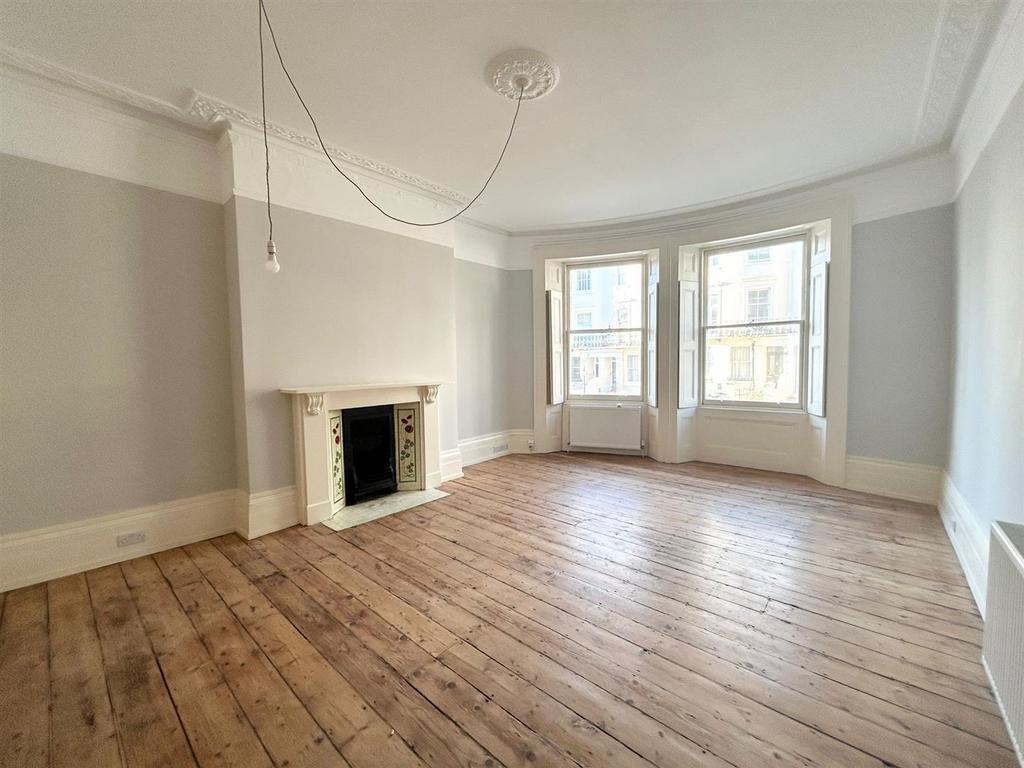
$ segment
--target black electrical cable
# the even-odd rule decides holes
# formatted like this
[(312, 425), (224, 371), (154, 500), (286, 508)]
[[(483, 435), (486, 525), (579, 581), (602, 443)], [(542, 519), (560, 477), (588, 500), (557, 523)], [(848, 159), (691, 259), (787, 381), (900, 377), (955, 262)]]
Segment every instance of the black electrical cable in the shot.
[(264, 68), (263, 11), (262, 0), (260, 0), (259, 21), (260, 64), (263, 135), (265, 150), (265, 167), (267, 202), (267, 210), (269, 229), (269, 241), (273, 241), (273, 223), (271, 211), (269, 147), (266, 124), (265, 75)]
[(298, 99), (310, 120), (324, 154), (337, 172), (356, 188), (363, 198), (383, 215), (391, 220), (408, 225), (422, 227), (436, 226), (452, 221), (467, 211), (483, 194), (499, 167), (513, 135), (523, 96), (524, 85), (520, 85), (520, 91), (514, 116), (505, 142), (495, 165), (478, 193), (459, 211), (444, 219), (432, 222), (416, 222), (400, 218), (389, 213), (368, 196), (358, 183), (335, 163), (323, 141), (317, 123), (285, 65), (273, 28), (265, 7), (263, 0), (258, 0), (261, 14), (260, 25), (261, 83), (263, 106), (263, 127), (267, 169), (268, 219), (270, 215), (269, 176), (269, 152), (267, 138), (265, 92), (265, 79), (263, 67), (263, 31), (262, 23), (265, 19), (281, 67)]

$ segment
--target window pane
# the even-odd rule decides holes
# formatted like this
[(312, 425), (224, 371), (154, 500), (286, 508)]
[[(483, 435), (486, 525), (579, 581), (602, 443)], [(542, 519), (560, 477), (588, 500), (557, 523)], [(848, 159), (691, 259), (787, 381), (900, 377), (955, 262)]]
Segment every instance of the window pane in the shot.
[(705, 339), (705, 401), (749, 402), (798, 405), (800, 400), (800, 326), (796, 323), (724, 329), (707, 328)]
[(759, 246), (716, 253), (707, 259), (707, 324), (712, 325), (725, 325), (796, 320), (802, 316), (802, 297), (804, 241), (797, 241)]
[[(642, 321), (642, 263), (636, 262), (627, 264), (570, 268), (570, 330), (630, 328), (641, 326)], [(621, 378), (625, 368), (621, 368), (619, 378)]]
[(627, 380), (629, 383), (639, 385), (640, 381), (640, 354), (629, 354), (627, 358)]
[(641, 350), (641, 332), (600, 331), (595, 332), (569, 333), (569, 341), (572, 366), (570, 373), (569, 392), (573, 395), (639, 396), (641, 392), (639, 365)]

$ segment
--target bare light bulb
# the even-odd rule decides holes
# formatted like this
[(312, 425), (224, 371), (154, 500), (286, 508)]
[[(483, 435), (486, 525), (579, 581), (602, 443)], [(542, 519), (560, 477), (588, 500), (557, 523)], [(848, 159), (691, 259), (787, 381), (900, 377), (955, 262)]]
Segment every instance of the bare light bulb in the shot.
[(277, 259), (276, 250), (276, 246), (273, 240), (268, 240), (267, 245), (267, 252), (268, 256), (265, 265), (265, 269), (270, 273), (275, 274), (280, 271), (281, 267)]

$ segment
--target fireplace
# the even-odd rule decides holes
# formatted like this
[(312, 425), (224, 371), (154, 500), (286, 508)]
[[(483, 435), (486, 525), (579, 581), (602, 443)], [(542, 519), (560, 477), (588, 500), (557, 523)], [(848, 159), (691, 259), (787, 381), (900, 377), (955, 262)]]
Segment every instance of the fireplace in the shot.
[(344, 409), (341, 414), (344, 472), (347, 504), (352, 504), (394, 492), (398, 489), (396, 466), (395, 428), (395, 407), (390, 405)]
[(346, 477), (345, 411), (388, 405), (392, 411), (392, 456), (398, 491), (434, 489), (441, 481), (438, 397), (439, 383), (398, 383), (393, 384), (350, 384), (288, 388), (280, 390), (292, 397), (296, 468), (297, 513), (298, 521), (307, 525), (320, 523), (356, 501)]

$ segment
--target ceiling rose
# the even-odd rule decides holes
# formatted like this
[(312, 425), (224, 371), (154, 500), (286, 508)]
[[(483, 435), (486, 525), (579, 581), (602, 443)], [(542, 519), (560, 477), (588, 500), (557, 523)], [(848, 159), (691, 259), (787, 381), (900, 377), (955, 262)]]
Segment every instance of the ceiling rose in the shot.
[(514, 49), (498, 55), (487, 65), (486, 76), (488, 83), (500, 94), (513, 101), (517, 101), (522, 93), (522, 100), (531, 100), (539, 98), (551, 92), (559, 81), (559, 69), (545, 54), (532, 49)]

